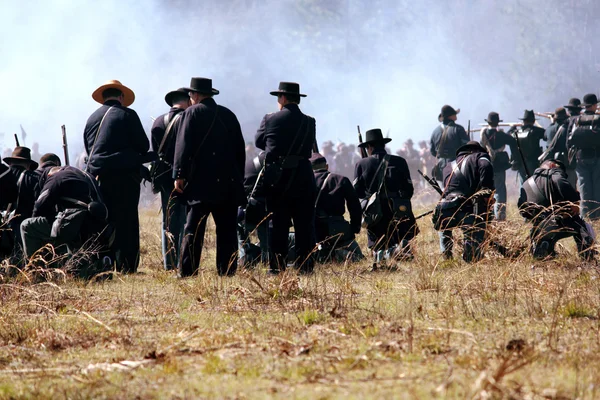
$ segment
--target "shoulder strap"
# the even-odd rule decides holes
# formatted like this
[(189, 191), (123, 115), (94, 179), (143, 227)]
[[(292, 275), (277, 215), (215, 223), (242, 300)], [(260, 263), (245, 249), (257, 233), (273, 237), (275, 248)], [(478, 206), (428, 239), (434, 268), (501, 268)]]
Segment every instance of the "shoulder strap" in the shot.
[(100, 123), (96, 132), (95, 138), (90, 152), (88, 156), (88, 161), (86, 165), (85, 172), (88, 172), (90, 163), (92, 159), (97, 141), (100, 131), (101, 128), (106, 117), (111, 110), (114, 106), (111, 106), (106, 112), (102, 118)]
[[(165, 132), (162, 139), (158, 149), (158, 154), (162, 154), (165, 145), (168, 137), (169, 136), (173, 126), (180, 117), (182, 113), (183, 112), (178, 112), (173, 118), (166, 126)], [(168, 120), (168, 114), (166, 114), (165, 117), (165, 121)]]
[[(369, 187), (369, 191), (371, 194), (375, 193), (379, 193), (383, 185), (385, 174), (389, 161), (390, 155), (386, 154), (383, 159), (380, 163), (371, 183)], [(373, 185), (379, 180), (377, 192), (373, 192)]]
[(202, 147), (212, 130), (217, 119), (218, 115), (219, 106), (217, 105), (216, 105), (214, 118), (204, 137), (202, 141), (198, 147), (194, 155), (191, 160), (193, 161), (196, 158), (200, 151)]
[(446, 142), (449, 125), (444, 125), (442, 122), (441, 126), (443, 129), (440, 141), (437, 152), (437, 158), (439, 159), (442, 152), (444, 148), (444, 146)]
[(542, 191), (538, 185), (535, 181), (534, 176), (532, 176), (523, 183), (524, 189), (525, 189), (527, 193), (527, 188), (529, 188), (531, 192), (532, 193), (539, 198), (548, 201), (550, 200), (547, 197)]
[(328, 180), (331, 175), (331, 173), (328, 173), (319, 189), (318, 195), (317, 195), (315, 203), (315, 209), (317, 206), (322, 192)]
[[(8, 206), (6, 211), (7, 215), (12, 210), (13, 206), (18, 207), (21, 191), (22, 182), (23, 182), (26, 171), (27, 170), (23, 170), (20, 174), (17, 183), (17, 198), (15, 202), (13, 203), (8, 204)], [(4, 176), (6, 173), (2, 175)], [(6, 171), (10, 171), (10, 168), (9, 170)]]
[(10, 168), (7, 168), (6, 171), (1, 174), (0, 175), (0, 179), (4, 177), (5, 176), (10, 173)]

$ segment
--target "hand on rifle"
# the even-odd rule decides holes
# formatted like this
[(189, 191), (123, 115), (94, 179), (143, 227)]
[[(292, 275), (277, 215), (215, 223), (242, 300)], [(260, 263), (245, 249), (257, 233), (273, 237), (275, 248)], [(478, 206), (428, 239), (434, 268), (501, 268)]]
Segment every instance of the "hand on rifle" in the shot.
[(185, 183), (184, 179), (176, 179), (174, 183), (174, 188), (175, 192), (179, 193), (183, 193), (185, 185)]

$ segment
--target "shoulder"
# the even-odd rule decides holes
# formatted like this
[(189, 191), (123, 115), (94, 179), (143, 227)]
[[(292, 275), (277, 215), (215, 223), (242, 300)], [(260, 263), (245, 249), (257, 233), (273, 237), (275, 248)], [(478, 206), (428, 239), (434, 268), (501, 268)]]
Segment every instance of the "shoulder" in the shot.
[(389, 155), (390, 159), (390, 164), (399, 165), (407, 165), (406, 159), (400, 156), (396, 155)]
[(160, 115), (154, 120), (151, 130), (159, 129), (163, 129), (165, 128), (164, 123), (164, 117), (169, 113), (165, 113)]

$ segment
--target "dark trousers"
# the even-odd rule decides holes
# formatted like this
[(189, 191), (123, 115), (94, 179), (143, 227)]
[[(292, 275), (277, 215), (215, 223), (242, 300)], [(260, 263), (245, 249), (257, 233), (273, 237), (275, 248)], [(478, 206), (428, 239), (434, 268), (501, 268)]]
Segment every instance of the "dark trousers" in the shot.
[(138, 206), (140, 195), (140, 182), (138, 178), (135, 174), (125, 173), (126, 174), (114, 176), (101, 176), (99, 180), (101, 192), (106, 206), (108, 210), (109, 220), (115, 230), (115, 239), (113, 245), (113, 249), (115, 254), (117, 270), (124, 273), (132, 273), (136, 272), (139, 264), (140, 254), (140, 230), (139, 223)]
[(208, 216), (212, 214), (216, 227), (217, 246), (216, 262), (218, 275), (234, 275), (237, 269), (238, 257), (237, 222), (237, 205), (225, 204), (211, 204), (199, 203), (188, 207), (187, 218), (184, 230), (179, 267), (179, 274), (183, 277), (196, 275), (198, 271), (204, 242), (204, 237)]
[(295, 265), (302, 273), (309, 273), (313, 271), (314, 263), (313, 251), (316, 245), (314, 220), (315, 216), (314, 207), (315, 198), (313, 190), (307, 190), (302, 193), (294, 193), (294, 196), (282, 196), (276, 200), (267, 198), (267, 210), (272, 213), (271, 222), (271, 229), (269, 233), (270, 252), (269, 261), (271, 272), (276, 273), (286, 268), (286, 261), (288, 250), (288, 234), (292, 221), (294, 227), (296, 256)]
[(172, 190), (170, 189), (162, 189), (160, 193), (161, 197), (162, 223), (162, 249), (164, 268), (166, 270), (172, 270), (176, 269), (178, 264), (186, 217), (186, 207), (177, 197), (172, 195)]
[(576, 243), (578, 253), (580, 258), (586, 260), (590, 260), (594, 258), (596, 254), (595, 250), (593, 249), (594, 241), (592, 234), (580, 216), (564, 217), (565, 218), (553, 217), (551, 214), (539, 216), (534, 222), (530, 233), (530, 237), (532, 241), (532, 251), (534, 258), (541, 259), (555, 256), (555, 245), (559, 240), (569, 237), (573, 237)]

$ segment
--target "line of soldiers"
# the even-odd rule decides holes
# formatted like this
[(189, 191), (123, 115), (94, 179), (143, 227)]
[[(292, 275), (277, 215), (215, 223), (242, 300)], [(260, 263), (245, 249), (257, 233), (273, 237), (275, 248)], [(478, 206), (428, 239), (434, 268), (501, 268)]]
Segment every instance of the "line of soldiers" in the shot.
[[(452, 228), (461, 227), (465, 232), (465, 238), (463, 258), (468, 261), (480, 259), (482, 246), (486, 233), (487, 225), (492, 218), (490, 205), (494, 203), (494, 216), (501, 221), (506, 218), (506, 197), (505, 174), (510, 167), (519, 173), (521, 189), (518, 205), (522, 216), (534, 225), (531, 231), (532, 253), (537, 259), (554, 256), (556, 242), (563, 237), (574, 236), (580, 256), (588, 261), (594, 257), (593, 245), (594, 234), (590, 224), (585, 222), (583, 218), (597, 219), (598, 208), (591, 205), (600, 201), (600, 193), (594, 193), (594, 188), (600, 187), (596, 165), (598, 161), (600, 145), (600, 115), (596, 114), (598, 101), (594, 94), (587, 94), (582, 103), (572, 98), (568, 105), (557, 109), (553, 116), (553, 124), (546, 130), (535, 125), (535, 112), (526, 109), (521, 124), (512, 126), (507, 133), (499, 128), (501, 121), (497, 112), (491, 112), (481, 133), (481, 143), (469, 141), (469, 134), (456, 122), (459, 111), (445, 104), (439, 116), (440, 124), (431, 135), (431, 153), (437, 160), (433, 172), (437, 187), (442, 197), (435, 210), (434, 223), (439, 231), (441, 253), (447, 258), (452, 258)], [(543, 153), (539, 142), (544, 139), (549, 141), (548, 149)], [(577, 180), (582, 194), (581, 198), (576, 189)], [(504, 150), (507, 145), (511, 150), (511, 157)]]
[[(150, 142), (135, 111), (129, 108), (135, 98), (134, 92), (115, 79), (93, 91), (92, 98), (102, 105), (88, 118), (83, 137), (88, 158), (85, 171), (60, 166), (60, 159), (43, 167), (38, 174), (26, 148), (18, 148), (9, 160), (10, 173), (2, 172), (2, 205), (17, 202), (16, 214), (8, 220), (13, 232), (19, 232), (16, 242), (29, 258), (46, 243), (68, 242), (74, 249), (91, 238), (115, 261), (117, 270), (126, 274), (137, 271), (140, 256), (138, 206), (141, 180), (151, 181), (155, 193), (160, 193), (163, 215), (163, 249), (165, 269), (177, 269), (180, 278), (198, 274), (208, 216), (212, 215), (216, 227), (217, 245), (217, 270), (220, 275), (234, 275), (241, 255), (242, 266), (259, 260), (269, 265), (269, 272), (276, 275), (292, 264), (303, 274), (313, 273), (315, 261), (354, 261), (364, 257), (354, 238), (363, 226), (366, 230), (375, 268), (393, 266), (397, 261), (413, 259), (412, 241), (419, 232), (411, 203), (414, 191), (409, 164), (403, 157), (389, 154), (385, 146), (391, 141), (378, 129), (367, 130), (365, 142), (358, 145), (363, 157), (354, 164), (354, 182), (328, 170), (328, 159), (316, 151), (316, 121), (298, 108), (303, 95), (297, 82), (282, 82), (271, 94), (277, 98), (278, 111), (265, 115), (256, 133), (255, 146), (263, 152), (247, 161), (242, 131), (234, 113), (213, 100), (220, 92), (212, 87), (211, 78), (192, 78), (189, 86), (166, 93), (165, 100), (171, 110), (155, 119)], [(464, 230), (464, 259), (470, 262), (480, 260), (495, 197), (497, 219), (504, 219), (506, 198), (503, 177), (508, 165), (518, 170), (523, 181), (519, 206), (524, 216), (533, 222), (532, 251), (536, 257), (553, 256), (555, 241), (566, 235), (574, 236), (585, 259), (593, 257), (593, 233), (577, 212), (575, 187), (567, 180), (568, 165), (551, 155), (540, 167), (538, 158), (544, 159), (539, 144), (545, 132), (534, 125), (534, 111), (526, 111), (521, 124), (505, 133), (498, 128), (501, 121), (497, 113), (490, 113), (482, 133), (482, 143), (470, 142), (466, 130), (456, 122), (459, 111), (447, 105), (443, 106), (430, 142), (430, 152), (436, 160), (430, 181), (442, 196), (433, 215), (434, 227), (439, 230), (442, 255), (452, 258), (452, 228)], [(589, 187), (595, 176), (589, 156), (596, 157), (596, 138), (596, 96), (584, 96), (585, 115), (573, 114), (564, 135), (560, 109), (554, 114), (560, 127), (545, 133), (554, 142), (563, 137), (568, 149), (575, 148), (580, 188)], [(256, 232), (261, 242), (258, 247), (250, 246), (251, 233)], [(508, 160), (503, 146), (511, 147), (512, 160)], [(28, 196), (23, 187), (39, 187)], [(343, 219), (346, 207), (350, 213), (350, 222)], [(17, 198), (6, 189), (12, 185)], [(549, 228), (562, 232), (556, 237)], [(67, 232), (77, 232), (74, 239)]]

